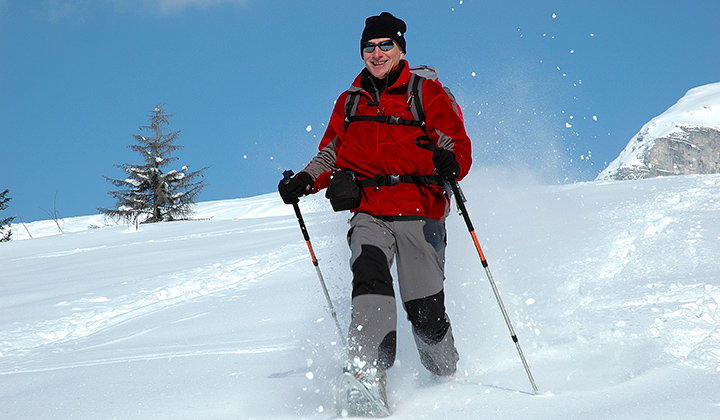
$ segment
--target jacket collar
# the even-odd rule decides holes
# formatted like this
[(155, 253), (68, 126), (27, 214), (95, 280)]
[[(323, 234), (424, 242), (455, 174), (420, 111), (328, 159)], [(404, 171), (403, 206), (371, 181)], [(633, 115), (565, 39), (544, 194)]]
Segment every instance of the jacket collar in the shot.
[[(403, 59), (400, 63), (398, 67), (400, 69), (400, 73), (395, 81), (391, 85), (384, 89), (385, 90), (405, 86), (409, 83), (410, 78), (411, 74), (409, 69), (409, 65), (407, 61)], [(348, 91), (352, 92), (367, 91), (363, 87), (363, 77), (370, 77), (368, 69), (363, 69), (360, 74), (356, 77)]]

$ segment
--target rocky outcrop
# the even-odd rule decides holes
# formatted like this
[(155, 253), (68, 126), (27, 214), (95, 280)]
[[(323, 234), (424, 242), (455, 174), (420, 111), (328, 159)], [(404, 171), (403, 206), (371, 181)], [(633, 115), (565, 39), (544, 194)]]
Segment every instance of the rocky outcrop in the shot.
[(705, 174), (716, 173), (720, 172), (720, 131), (704, 127), (680, 127), (680, 132), (675, 132), (664, 138), (656, 139), (654, 147), (649, 150), (645, 158), (645, 163), (649, 169), (648, 177), (667, 175)]
[(648, 122), (630, 142), (617, 158), (602, 172), (598, 175), (597, 180), (628, 180), (670, 175), (705, 174), (720, 173), (720, 83), (715, 83), (690, 90), (680, 101), (661, 115)]
[[(673, 175), (704, 174), (720, 173), (720, 131), (705, 127), (680, 127), (680, 131), (674, 132), (665, 137), (654, 139), (653, 144), (642, 156), (637, 156), (643, 165), (638, 165), (619, 167), (608, 179), (622, 180), (648, 178), (659, 176)], [(648, 141), (639, 135), (638, 141)]]

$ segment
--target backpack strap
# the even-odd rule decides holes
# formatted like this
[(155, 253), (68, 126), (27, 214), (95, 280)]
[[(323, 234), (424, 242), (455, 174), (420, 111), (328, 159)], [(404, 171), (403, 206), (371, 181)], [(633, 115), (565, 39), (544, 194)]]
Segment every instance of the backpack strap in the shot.
[(349, 126), (350, 122), (353, 122), (349, 119), (354, 117), (356, 113), (359, 102), (360, 96), (360, 89), (353, 86), (349, 90), (346, 98), (345, 109), (345, 130)]
[[(409, 120), (390, 116), (356, 116), (358, 104), (362, 89), (355, 86), (351, 86), (346, 99), (345, 110), (345, 128), (347, 128), (351, 122), (358, 121), (370, 121), (419, 127), (425, 130), (425, 123), (426, 115), (424, 111), (422, 86), (426, 79), (438, 81), (438, 72), (435, 67), (422, 65), (410, 68), (410, 78), (408, 82), (407, 97), (407, 103), (413, 116), (413, 120)], [(455, 112), (463, 119), (462, 113), (458, 105), (455, 97), (449, 89), (438, 82), (447, 95)]]
[(410, 75), (410, 80), (408, 84), (408, 104), (410, 107), (414, 119), (419, 122), (422, 128), (425, 124), (425, 116), (422, 98), (422, 90), (421, 86), (425, 79), (425, 77), (419, 75), (414, 72)]
[[(435, 67), (424, 65), (421, 66), (411, 67), (411, 81), (408, 88), (408, 104), (411, 108), (414, 118), (419, 121), (425, 121), (426, 117), (424, 111), (422, 96), (423, 92), (422, 85), (425, 79), (429, 79), (439, 84), (442, 88), (450, 100), (453, 109), (458, 116), (463, 119), (462, 112), (454, 95), (448, 87), (444, 86), (438, 80), (439, 72)], [(419, 80), (413, 80), (413, 78)]]
[(399, 117), (382, 115), (368, 116), (360, 116), (356, 115), (362, 89), (352, 86), (348, 91), (345, 106), (345, 117), (344, 121), (346, 130), (350, 123), (357, 121), (372, 121), (384, 123), (411, 126), (416, 126), (420, 127), (423, 123), (421, 121), (404, 119)]
[(444, 185), (444, 181), (442, 177), (438, 175), (426, 175), (422, 176), (414, 175), (390, 175), (384, 176), (377, 174), (374, 178), (361, 180), (359, 182), (363, 188), (369, 187), (390, 186), (396, 185), (400, 183), (412, 183), (420, 185), (437, 185), (442, 186)]
[(405, 119), (398, 117), (392, 116), (388, 116), (379, 115), (375, 116), (346, 116), (345, 121), (346, 126), (352, 122), (359, 121), (372, 121), (390, 124), (404, 125), (409, 126), (417, 126), (419, 127), (423, 125), (423, 122), (419, 121)]
[(361, 89), (353, 85), (348, 91), (345, 106), (345, 128), (347, 129), (350, 123), (357, 121), (372, 121), (385, 123), (419, 127), (424, 128), (425, 122), (425, 115), (422, 103), (422, 85), (427, 73), (430, 78), (436, 77), (436, 71), (433, 67), (422, 66), (411, 69), (411, 74), (408, 86), (407, 102), (413, 116), (413, 120), (410, 120), (392, 116), (358, 116), (356, 115), (361, 93)]

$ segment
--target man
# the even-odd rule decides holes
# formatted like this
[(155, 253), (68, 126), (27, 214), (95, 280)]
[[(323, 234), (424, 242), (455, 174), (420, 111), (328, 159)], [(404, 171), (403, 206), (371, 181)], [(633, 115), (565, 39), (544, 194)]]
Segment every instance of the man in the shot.
[[(367, 18), (361, 38), (361, 53), (365, 66), (348, 91), (342, 93), (336, 103), (327, 129), (320, 143), (319, 152), (304, 169), (288, 182), (280, 182), (279, 192), (286, 204), (296, 203), (300, 196), (324, 189), (337, 176), (345, 176), (350, 170), (363, 187), (359, 203), (352, 211), (348, 241), (351, 251), (350, 263), (353, 275), (352, 316), (348, 337), (348, 362), (345, 371), (357, 378), (384, 406), (388, 407), (385, 388), (386, 372), (394, 363), (396, 350), (396, 302), (390, 267), (396, 262), (400, 296), (412, 328), (422, 364), (435, 375), (446, 377), (455, 373), (458, 359), (449, 319), (445, 311), (443, 290), (446, 235), (444, 220), (449, 211), (450, 201), (443, 188), (443, 180), (461, 180), (469, 171), (471, 164), (471, 146), (461, 118), (454, 110), (449, 97), (438, 82), (425, 78), (419, 92), (425, 117), (423, 125), (412, 116), (409, 85), (411, 73), (406, 60), (405, 23), (388, 12)], [(434, 151), (419, 146), (418, 139), (432, 144)], [(337, 193), (332, 185), (327, 194), (331, 201)]]

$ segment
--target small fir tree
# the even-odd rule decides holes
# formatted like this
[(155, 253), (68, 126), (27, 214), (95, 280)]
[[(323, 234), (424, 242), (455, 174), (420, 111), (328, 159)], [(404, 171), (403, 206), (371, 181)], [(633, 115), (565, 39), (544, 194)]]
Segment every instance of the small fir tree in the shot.
[(128, 176), (124, 179), (105, 178), (120, 190), (108, 192), (117, 200), (115, 209), (98, 208), (105, 215), (114, 219), (122, 219), (129, 223), (150, 223), (185, 219), (192, 214), (192, 206), (197, 196), (205, 186), (203, 173), (208, 167), (195, 171), (189, 171), (188, 166), (184, 166), (179, 170), (167, 170), (168, 165), (179, 158), (171, 156), (173, 152), (183, 147), (175, 144), (181, 131), (168, 131), (169, 119), (174, 115), (164, 113), (164, 105), (159, 105), (148, 114), (150, 125), (139, 127), (141, 131), (148, 132), (150, 137), (142, 135), (132, 135), (138, 144), (128, 146), (143, 157), (144, 163), (140, 165), (121, 164), (115, 166), (125, 171)]
[[(8, 217), (0, 220), (0, 242), (6, 242), (11, 240), (12, 232), (10, 227), (10, 223), (16, 218), (14, 217)], [(0, 195), (0, 211), (8, 208), (8, 202), (12, 199), (7, 196), (10, 190), (6, 189)]]

